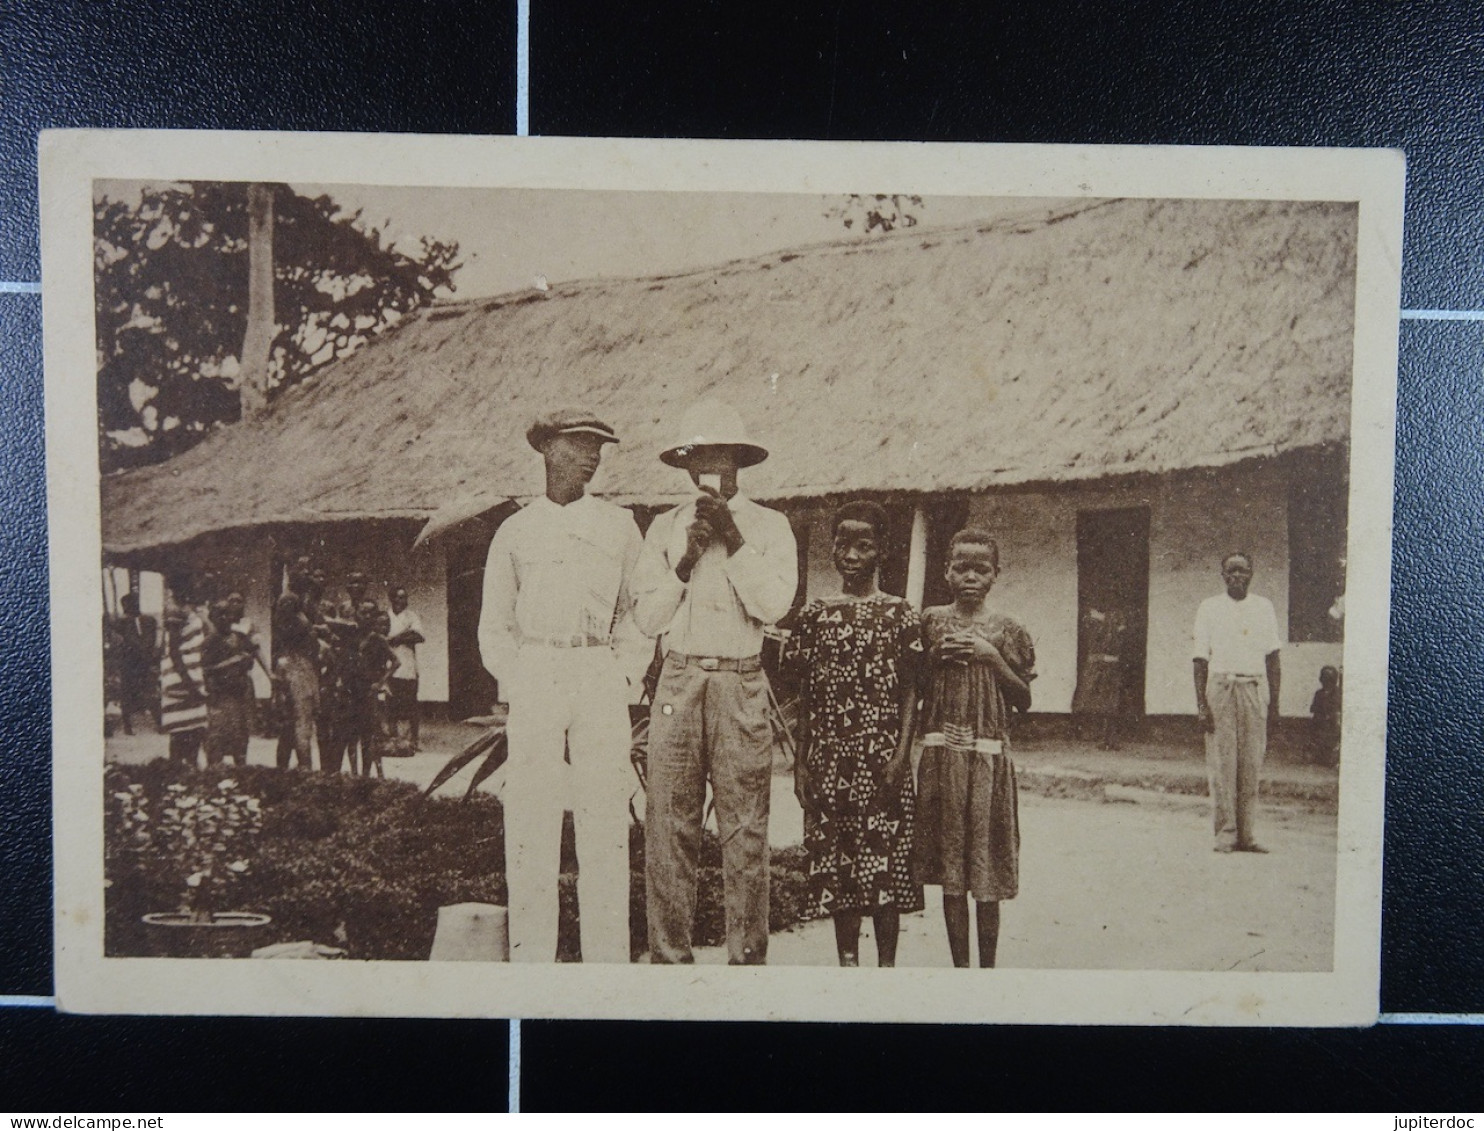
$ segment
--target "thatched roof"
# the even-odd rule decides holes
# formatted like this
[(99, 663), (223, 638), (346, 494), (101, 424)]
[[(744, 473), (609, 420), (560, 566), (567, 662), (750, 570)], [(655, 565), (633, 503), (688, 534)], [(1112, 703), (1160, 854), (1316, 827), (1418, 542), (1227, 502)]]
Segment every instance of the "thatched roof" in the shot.
[(104, 546), (117, 553), (166, 546), (219, 529), (276, 523), (426, 516), (455, 499), (525, 497), (541, 491), (540, 463), (522, 436), (537, 409), (576, 401), (606, 416), (625, 441), (608, 455), (598, 486), (617, 501), (660, 503), (684, 493), (682, 475), (656, 460), (669, 418), (700, 394), (720, 395), (737, 406), (773, 458), (744, 474), (748, 493), (772, 500), (860, 491), (976, 490), (1220, 465), (1348, 439), (1356, 222), (1353, 205), (1292, 202), (1081, 200), (976, 226), (911, 231), (778, 253), (673, 277), (575, 282), (537, 291), (432, 307), (280, 398), (266, 419), (226, 428), (167, 464), (113, 476), (103, 482)]

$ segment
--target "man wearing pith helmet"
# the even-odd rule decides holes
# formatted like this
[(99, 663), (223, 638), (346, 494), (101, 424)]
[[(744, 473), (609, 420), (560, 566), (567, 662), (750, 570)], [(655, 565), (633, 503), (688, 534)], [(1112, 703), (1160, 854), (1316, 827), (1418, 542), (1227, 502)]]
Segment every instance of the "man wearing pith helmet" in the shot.
[(487, 559), (478, 634), (481, 656), (509, 706), (507, 779), (503, 794), (511, 956), (516, 961), (552, 962), (556, 958), (560, 843), (564, 810), (572, 810), (580, 862), (578, 890), (582, 956), (586, 962), (629, 962), (628, 810), (630, 729), (627, 682), (615, 645), (616, 633), (631, 611), (631, 578), (642, 542), (629, 512), (585, 493), (607, 444), (619, 442), (612, 428), (589, 411), (565, 409), (540, 416), (527, 431), (527, 440), (545, 462), (545, 494), (506, 520), (493, 538)]
[(696, 898), (696, 871), (706, 784), (710, 779), (722, 849), (727, 950), (731, 964), (760, 964), (766, 961), (768, 916), (768, 823), (772, 767), (772, 734), (768, 713), (768, 685), (759, 659), (764, 626), (775, 623), (790, 607), (797, 586), (797, 546), (785, 516), (750, 500), (738, 491), (738, 470), (767, 459), (767, 450), (751, 442), (735, 409), (712, 399), (695, 404), (678, 422), (672, 445), (660, 453), (660, 460), (687, 473), (697, 494), (693, 500), (654, 518), (635, 573), (635, 617), (642, 632), (660, 634), (664, 660), (651, 711), (646, 815), (646, 883), (651, 961), (658, 963), (692, 962), (691, 934)]

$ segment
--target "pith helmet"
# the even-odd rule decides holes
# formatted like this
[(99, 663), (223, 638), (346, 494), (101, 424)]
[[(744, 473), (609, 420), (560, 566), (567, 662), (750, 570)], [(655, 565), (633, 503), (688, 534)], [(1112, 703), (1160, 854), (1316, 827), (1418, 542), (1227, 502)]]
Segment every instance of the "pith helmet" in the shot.
[(768, 458), (768, 450), (749, 441), (742, 418), (732, 406), (720, 400), (709, 398), (695, 403), (683, 414), (675, 428), (675, 442), (660, 453), (661, 461), (673, 467), (684, 468), (691, 451), (701, 447), (730, 447), (735, 451), (739, 467), (753, 466)]
[(542, 414), (535, 419), (527, 430), (526, 437), (530, 446), (540, 452), (549, 440), (559, 435), (580, 433), (596, 436), (604, 443), (618, 443), (618, 437), (610, 426), (586, 409), (569, 407)]

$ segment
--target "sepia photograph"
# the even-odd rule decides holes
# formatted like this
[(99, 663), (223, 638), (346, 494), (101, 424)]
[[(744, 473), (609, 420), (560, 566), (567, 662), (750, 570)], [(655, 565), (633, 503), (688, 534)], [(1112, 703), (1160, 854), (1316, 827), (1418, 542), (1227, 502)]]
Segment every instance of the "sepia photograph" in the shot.
[(58, 996), (75, 1011), (1232, 1024), (1365, 1024), (1377, 1010), (1390, 517), (1402, 162), (1396, 153), (420, 138), (50, 133), (42, 149), (55, 720)]

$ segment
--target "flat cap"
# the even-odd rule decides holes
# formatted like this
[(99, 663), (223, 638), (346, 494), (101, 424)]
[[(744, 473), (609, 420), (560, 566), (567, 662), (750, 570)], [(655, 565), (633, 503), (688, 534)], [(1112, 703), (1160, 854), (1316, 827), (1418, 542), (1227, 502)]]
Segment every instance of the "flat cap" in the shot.
[(618, 443), (619, 439), (610, 426), (586, 409), (568, 407), (542, 414), (535, 419), (527, 430), (526, 437), (531, 447), (540, 451), (548, 441), (559, 435), (570, 434), (586, 434), (595, 436), (605, 443)]

